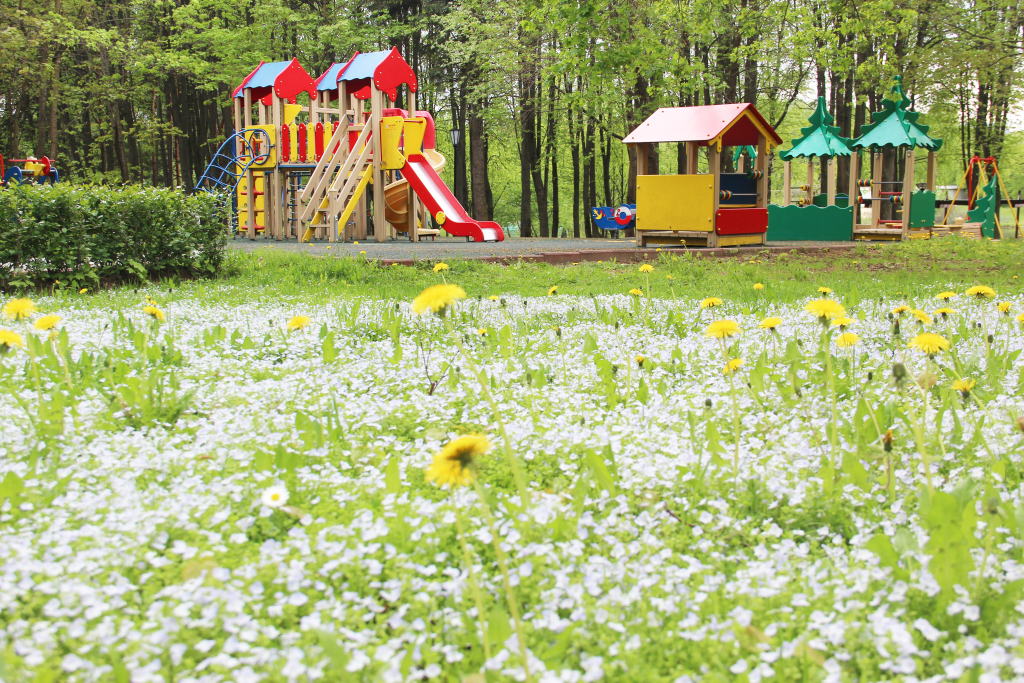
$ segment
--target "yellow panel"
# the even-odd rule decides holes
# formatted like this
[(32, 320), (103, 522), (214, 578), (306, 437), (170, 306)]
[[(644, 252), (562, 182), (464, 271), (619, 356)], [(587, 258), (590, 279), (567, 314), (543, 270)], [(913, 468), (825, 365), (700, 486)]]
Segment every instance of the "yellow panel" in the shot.
[(284, 119), (283, 124), (291, 127), (296, 117), (302, 110), (302, 105), (296, 104), (286, 104), (284, 106)]
[(382, 117), (381, 124), (382, 168), (387, 170), (400, 169), (405, 166), (406, 160), (398, 148), (402, 134), (404, 119), (400, 117)]
[(714, 214), (713, 177), (709, 174), (695, 175), (643, 175), (637, 177), (637, 197), (636, 230), (661, 230), (711, 232), (714, 226), (712, 218)]
[(328, 157), (329, 160), (332, 155), (332, 150), (330, 149), (328, 144), (332, 137), (334, 130), (334, 126), (330, 121), (326, 121), (323, 126), (324, 142), (324, 156)]
[(420, 153), (425, 132), (426, 120), (421, 118), (404, 119), (404, 137), (403, 150), (405, 154), (416, 153)]
[[(289, 162), (294, 163), (298, 160), (298, 126), (293, 125), (289, 125)], [(285, 105), (289, 107), (294, 105)]]
[(264, 218), (264, 211), (257, 211), (255, 214), (255, 222), (258, 229), (263, 229), (265, 225)]
[(259, 173), (254, 175), (255, 183), (254, 181), (255, 189), (255, 193), (262, 193), (264, 190), (264, 181), (263, 174)]
[(240, 210), (248, 207), (247, 200), (247, 195), (240, 194), (237, 199), (237, 205)]
[(312, 163), (316, 161), (315, 154), (315, 122), (311, 122), (306, 126), (307, 135), (306, 158), (304, 161), (307, 163)]
[(256, 195), (255, 200), (255, 207), (257, 212), (263, 211), (265, 207), (265, 195)]
[(762, 235), (758, 234), (753, 235), (731, 235), (719, 236), (718, 241), (718, 245), (723, 247), (728, 246), (732, 246), (756, 244), (762, 244)]
[(248, 220), (248, 213), (245, 211), (240, 211), (238, 215), (238, 225), (240, 231), (244, 230)]
[[(245, 134), (246, 140), (252, 144), (253, 136), (263, 146), (265, 146), (269, 137), (270, 150), (260, 149), (260, 158), (263, 158), (262, 154), (266, 154), (265, 159), (260, 163), (255, 163), (250, 167), (255, 168), (275, 168), (277, 161), (276, 147), (277, 143), (277, 130), (276, 126), (270, 125), (259, 125), (245, 129)], [(264, 131), (266, 135), (253, 133), (257, 129)]]

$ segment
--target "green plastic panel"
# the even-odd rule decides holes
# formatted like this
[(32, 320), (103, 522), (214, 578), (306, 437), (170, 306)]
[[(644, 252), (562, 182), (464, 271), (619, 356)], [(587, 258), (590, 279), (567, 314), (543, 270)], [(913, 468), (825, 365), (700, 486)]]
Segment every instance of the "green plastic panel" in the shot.
[(978, 198), (975, 204), (975, 208), (969, 211), (965, 222), (970, 223), (981, 223), (982, 227), (982, 233), (984, 237), (995, 238), (995, 205), (996, 185), (997, 179), (994, 175), (989, 183), (983, 188), (984, 196)]
[[(814, 196), (813, 201), (813, 205), (819, 207), (823, 207), (827, 206), (827, 194), (822, 193)], [(849, 207), (849, 200), (847, 195), (843, 194), (837, 194), (835, 200), (835, 205), (839, 207)]]
[(787, 206), (769, 205), (768, 212), (769, 219), (767, 237), (767, 241), (852, 241), (853, 207), (827, 206), (811, 206), (801, 207), (794, 205)]
[(936, 201), (935, 193), (928, 191), (919, 190), (912, 193), (910, 199), (910, 228), (928, 228), (933, 227), (935, 223)]

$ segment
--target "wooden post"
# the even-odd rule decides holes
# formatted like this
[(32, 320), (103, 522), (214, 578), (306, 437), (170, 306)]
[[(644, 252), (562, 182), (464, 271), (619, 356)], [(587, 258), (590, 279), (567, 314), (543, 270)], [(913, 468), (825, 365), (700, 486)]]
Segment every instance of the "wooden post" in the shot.
[(908, 235), (911, 210), (911, 197), (914, 187), (914, 176), (915, 150), (913, 146), (909, 146), (906, 152), (905, 173), (903, 182), (901, 236), (902, 241), (908, 239)]
[[(255, 240), (256, 212), (255, 189), (255, 180), (253, 172), (250, 167), (246, 172), (246, 179), (247, 237), (251, 240)], [(250, 128), (252, 125), (252, 96), (251, 89), (245, 88), (243, 91), (243, 119), (245, 128)]]
[(930, 150), (927, 155), (927, 168), (926, 187), (928, 191), (935, 192), (936, 188), (937, 160), (936, 152)]
[[(764, 135), (759, 135), (757, 151), (757, 158), (751, 161), (753, 168), (761, 171), (761, 177), (756, 181), (757, 193), (756, 203), (757, 207), (767, 211), (769, 200), (769, 189), (768, 166), (770, 151), (768, 146), (767, 139)], [(761, 245), (767, 245), (767, 231), (761, 234)]]
[(872, 209), (871, 226), (872, 229), (877, 229), (880, 224), (881, 200), (880, 193), (883, 186), (881, 182), (883, 167), (883, 156), (881, 152), (872, 150), (873, 161), (873, 165), (870, 190), (871, 194), (871, 205)]
[(814, 158), (809, 156), (807, 159), (807, 179), (806, 183), (807, 203), (809, 205), (813, 205), (814, 191)]
[(711, 230), (708, 234), (707, 243), (707, 247), (717, 247), (718, 243), (716, 225), (716, 219), (720, 204), (720, 190), (721, 152), (716, 141), (711, 141), (707, 147), (709, 170), (712, 182), (713, 204), (713, 208), (711, 214), (708, 218)]
[(853, 227), (858, 226), (859, 203), (859, 191), (858, 187), (859, 173), (859, 155), (857, 151), (851, 151), (850, 160), (850, 168), (848, 188), (849, 203), (852, 208), (853, 218)]
[(371, 81), (371, 118), (373, 151), (372, 171), (373, 183), (373, 224), (375, 241), (380, 242), (385, 240), (386, 226), (384, 205), (385, 201), (384, 196), (384, 173), (381, 169), (382, 156), (381, 133), (381, 122), (384, 96)]
[(686, 142), (686, 174), (691, 175), (696, 175), (698, 172), (698, 154), (699, 148), (697, 142)]
[(791, 203), (791, 162), (788, 160), (784, 160), (784, 176), (783, 181), (784, 185), (783, 192), (783, 197), (781, 206), (789, 206)]
[[(635, 152), (637, 168), (637, 183), (639, 186), (639, 177), (642, 175), (647, 175), (648, 155), (648, 145), (645, 143), (639, 143), (632, 146)], [(640, 247), (644, 246), (641, 231), (635, 230), (635, 244)], [(637, 207), (640, 208), (638, 203)]]
[(836, 172), (836, 157), (832, 156), (827, 158), (827, 176), (826, 180), (827, 194), (827, 206), (834, 206), (836, 197), (836, 185), (837, 181)]
[[(417, 213), (417, 198), (410, 185), (407, 181), (407, 218), (408, 236), (410, 241), (414, 242), (418, 241)], [(416, 93), (407, 86), (408, 98), (409, 118), (416, 118)], [(419, 149), (412, 150), (404, 149), (406, 157), (411, 153), (420, 153)]]
[(280, 166), (282, 162), (281, 151), (283, 147), (281, 138), (282, 132), (281, 124), (283, 120), (283, 103), (276, 93), (272, 93), (271, 118), (271, 123), (274, 127), (276, 148), (275, 153), (276, 163), (272, 171), (273, 193), (270, 197), (270, 202), (265, 196), (265, 205), (272, 211), (273, 221), (268, 226), (273, 225), (274, 238), (278, 241), (284, 240), (285, 233), (285, 215), (282, 197), (282, 175)]

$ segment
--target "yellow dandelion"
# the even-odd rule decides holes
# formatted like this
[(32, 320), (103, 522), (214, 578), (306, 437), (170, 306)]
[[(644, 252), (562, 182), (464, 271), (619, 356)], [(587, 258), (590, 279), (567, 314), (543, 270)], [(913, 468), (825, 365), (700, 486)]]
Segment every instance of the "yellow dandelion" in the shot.
[[(366, 255), (366, 251), (362, 250), (359, 253), (359, 255)], [(396, 265), (398, 264), (394, 264), (392, 265)]]
[(4, 305), (2, 309), (2, 313), (5, 317), (16, 320), (24, 320), (29, 318), (37, 310), (34, 302), (27, 298), (12, 299)]
[(705, 332), (706, 336), (719, 339), (724, 339), (739, 333), (741, 330), (738, 324), (732, 320), (719, 320), (712, 323), (707, 327)]
[(899, 316), (900, 315), (911, 310), (909, 306), (905, 305), (900, 305), (892, 309), (892, 313)]
[(441, 316), (455, 300), (465, 298), (466, 294), (462, 288), (456, 285), (446, 284), (439, 284), (427, 288), (413, 300), (412, 308), (415, 313), (420, 314), (428, 310)]
[(649, 264), (644, 264), (639, 267), (639, 273), (649, 273), (654, 271), (654, 267)]
[(635, 358), (637, 365), (642, 368), (643, 364), (646, 359), (643, 355), (636, 355)]
[(730, 359), (723, 368), (723, 374), (727, 375), (731, 374), (740, 368), (744, 364), (744, 360), (742, 358)]
[(823, 295), (827, 295), (832, 293), (832, 290), (828, 287), (819, 287), (817, 291), (821, 294)]
[(40, 318), (34, 323), (33, 327), (38, 330), (43, 331), (48, 331), (50, 330), (60, 323), (61, 319), (59, 316), (51, 314), (50, 315), (46, 315)]
[(1024, 313), (1021, 313), (1021, 314), (1017, 316), (1016, 320), (1021, 323), (1024, 323)]
[(919, 350), (927, 354), (932, 355), (939, 353), (941, 351), (949, 349), (949, 343), (945, 338), (940, 335), (932, 333), (923, 333), (918, 335), (910, 342), (908, 346)]
[(164, 312), (156, 306), (152, 305), (148, 305), (142, 308), (142, 312), (159, 322), (163, 322), (166, 317)]
[(933, 320), (928, 314), (921, 310), (917, 309), (912, 309), (910, 312), (913, 317), (920, 323), (923, 325), (928, 325), (932, 324)]
[(17, 333), (12, 331), (0, 329), (0, 355), (5, 354), (15, 347), (24, 348), (25, 344), (23, 338)]
[(965, 292), (966, 296), (978, 299), (990, 299), (995, 298), (996, 292), (991, 287), (978, 285), (970, 288)]
[(1012, 302), (1004, 301), (997, 304), (997, 310), (1001, 313), (1003, 313), (1008, 315), (1012, 307)]
[(439, 485), (464, 486), (468, 485), (475, 476), (476, 468), (475, 460), (488, 452), (491, 446), (487, 438), (481, 435), (468, 435), (457, 438), (442, 449), (434, 458), (432, 463), (426, 472), (426, 480), (435, 482)]
[(844, 317), (837, 318), (831, 321), (831, 326), (836, 327), (844, 328), (849, 325), (854, 321), (850, 317), (843, 316)]
[(951, 315), (956, 314), (956, 310), (948, 307), (943, 307), (933, 311), (933, 315), (937, 315), (942, 317), (944, 319)]
[(443, 262), (439, 262), (434, 265), (433, 270), (434, 273), (438, 273), (449, 270), (449, 266)]
[(722, 305), (723, 301), (720, 297), (707, 297), (700, 302), (700, 309), (712, 308), (717, 306)]
[(836, 343), (841, 348), (848, 348), (859, 344), (860, 338), (857, 334), (851, 333), (843, 333), (837, 337)]
[(777, 317), (767, 317), (759, 323), (759, 328), (769, 330), (773, 330), (777, 327), (783, 322), (781, 318)]
[(762, 283), (758, 282), (753, 285), (753, 289), (756, 291), (760, 291), (764, 289), (764, 285)]
[(643, 296), (643, 292), (642, 290), (637, 288), (634, 288), (629, 290), (628, 294), (632, 296), (638, 297)]
[(947, 301), (958, 296), (957, 292), (949, 291), (945, 291), (937, 294), (935, 298), (943, 301)]
[(488, 332), (487, 328), (479, 328), (477, 331), (478, 335), (485, 336), (486, 336)]
[(494, 301), (499, 301), (500, 299), (500, 297), (496, 295), (492, 295), (488, 297), (489, 300)]
[(958, 379), (953, 382), (952, 387), (955, 391), (960, 392), (964, 399), (968, 398), (970, 393), (976, 384), (976, 380), (969, 378), (961, 378), (963, 379)]
[(309, 325), (311, 321), (307, 316), (299, 315), (300, 316), (295, 316), (288, 320), (287, 325), (287, 330), (292, 331), (302, 329)]
[(552, 296), (556, 294), (558, 289), (557, 285), (550, 287), (548, 291), (548, 296)]
[(674, 280), (674, 279), (673, 275), (669, 274), (667, 274), (666, 277), (667, 280)]
[(79, 294), (84, 294), (88, 292), (89, 291), (88, 288), (83, 288), (79, 290)]
[(805, 311), (812, 313), (818, 319), (823, 322), (843, 317), (846, 312), (844, 307), (835, 301), (828, 299), (811, 300), (805, 307)]

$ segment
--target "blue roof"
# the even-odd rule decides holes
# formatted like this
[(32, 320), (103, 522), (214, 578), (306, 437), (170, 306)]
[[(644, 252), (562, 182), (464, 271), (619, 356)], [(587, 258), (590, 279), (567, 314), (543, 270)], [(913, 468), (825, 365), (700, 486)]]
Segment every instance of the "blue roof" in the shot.
[(253, 75), (245, 85), (245, 88), (273, 87), (278, 76), (291, 64), (291, 60), (281, 62), (267, 63), (263, 64)]
[(337, 89), (338, 74), (345, 65), (343, 64), (334, 63), (320, 78), (317, 88), (318, 91), (332, 91)]
[(392, 51), (390, 50), (358, 54), (338, 80), (349, 81), (368, 78), (372, 78), (376, 69)]

